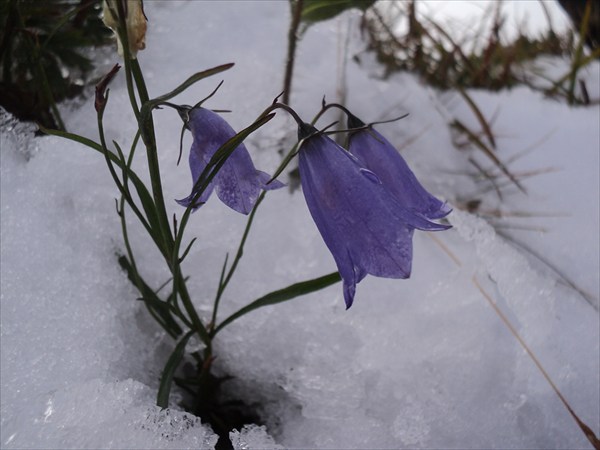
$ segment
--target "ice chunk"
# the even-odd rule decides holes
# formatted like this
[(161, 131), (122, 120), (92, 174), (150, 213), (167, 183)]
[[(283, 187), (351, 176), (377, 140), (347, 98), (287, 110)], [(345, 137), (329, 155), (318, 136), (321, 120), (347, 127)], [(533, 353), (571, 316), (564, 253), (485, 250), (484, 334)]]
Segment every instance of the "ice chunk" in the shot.
[(229, 434), (234, 450), (275, 449), (282, 449), (285, 447), (276, 444), (272, 437), (267, 432), (266, 427), (254, 425), (245, 425), (240, 431), (236, 430), (233, 431)]
[(28, 160), (39, 151), (38, 141), (34, 139), (34, 134), (38, 128), (34, 123), (28, 122), (21, 122), (8, 112), (4, 108), (0, 107), (0, 148), (4, 148), (7, 146), (13, 147)]

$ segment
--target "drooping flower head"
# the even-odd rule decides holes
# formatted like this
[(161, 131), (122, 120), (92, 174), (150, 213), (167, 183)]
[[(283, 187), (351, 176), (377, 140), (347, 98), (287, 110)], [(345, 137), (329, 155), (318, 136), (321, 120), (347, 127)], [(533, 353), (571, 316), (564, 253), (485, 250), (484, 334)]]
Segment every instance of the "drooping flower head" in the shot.
[(348, 128), (363, 128), (350, 134), (348, 149), (364, 166), (376, 174), (389, 191), (394, 195), (403, 206), (419, 214), (428, 219), (439, 219), (449, 214), (452, 210), (449, 206), (432, 195), (423, 187), (398, 151), (393, 146), (390, 142), (372, 127), (367, 125), (344, 108), (348, 116)]
[(309, 210), (322, 237), (333, 256), (343, 282), (344, 297), (347, 308), (352, 305), (357, 284), (368, 274), (380, 277), (395, 278), (408, 278), (411, 272), (412, 258), (412, 238), (414, 228), (429, 231), (443, 230), (450, 227), (431, 222), (416, 210), (404, 206), (390, 191), (375, 173), (367, 168), (354, 156), (308, 124), (301, 124), (298, 137), (304, 140), (299, 150), (299, 169), (302, 188)]
[[(254, 166), (245, 144), (240, 144), (227, 159), (216, 175), (204, 191), (194, 203), (194, 211), (207, 201), (214, 189), (221, 201), (234, 210), (243, 214), (248, 214), (253, 208), (262, 189), (269, 190), (280, 188), (284, 185), (277, 180), (267, 183), (271, 178), (267, 173), (257, 170)], [(215, 153), (222, 145), (236, 134), (230, 125), (218, 114), (201, 106), (189, 107), (177, 107), (193, 136), (193, 143), (190, 150), (189, 163), (194, 186)], [(194, 189), (189, 196), (176, 202), (186, 207), (190, 205), (197, 193)]]

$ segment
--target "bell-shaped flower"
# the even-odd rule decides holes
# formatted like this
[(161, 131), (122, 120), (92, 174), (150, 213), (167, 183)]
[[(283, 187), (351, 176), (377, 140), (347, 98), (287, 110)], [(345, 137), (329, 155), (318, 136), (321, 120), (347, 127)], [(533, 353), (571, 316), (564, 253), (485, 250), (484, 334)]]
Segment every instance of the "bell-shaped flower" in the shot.
[[(231, 154), (204, 191), (194, 203), (194, 210), (206, 202), (214, 189), (221, 201), (234, 210), (243, 214), (248, 214), (253, 208), (262, 189), (269, 190), (280, 188), (284, 185), (277, 180), (267, 183), (271, 178), (267, 173), (260, 171), (255, 168), (245, 145), (241, 143)], [(194, 186), (215, 153), (224, 143), (236, 134), (230, 125), (218, 114), (208, 109), (200, 107), (186, 109), (187, 119), (187, 125), (191, 131), (193, 138), (193, 143), (190, 150), (189, 161)], [(188, 207), (194, 199), (197, 192), (193, 191), (188, 197), (177, 201), (180, 205)]]
[(361, 120), (348, 113), (348, 128), (364, 128), (350, 134), (348, 149), (364, 166), (376, 174), (390, 193), (394, 195), (403, 206), (428, 219), (439, 219), (449, 214), (452, 210), (449, 206), (432, 195), (422, 186), (403, 158), (390, 142), (371, 126), (367, 127)]
[(322, 237), (333, 256), (343, 282), (343, 292), (347, 309), (352, 305), (357, 284), (368, 274), (380, 277), (395, 278), (408, 278), (411, 272), (412, 258), (412, 239), (414, 228), (429, 231), (443, 230), (450, 227), (431, 222), (418, 213), (419, 208), (408, 208), (395, 197), (377, 175), (367, 168), (355, 157), (326, 136), (307, 124), (302, 124), (298, 136), (304, 140), (299, 150), (299, 167), (302, 189), (310, 212)]

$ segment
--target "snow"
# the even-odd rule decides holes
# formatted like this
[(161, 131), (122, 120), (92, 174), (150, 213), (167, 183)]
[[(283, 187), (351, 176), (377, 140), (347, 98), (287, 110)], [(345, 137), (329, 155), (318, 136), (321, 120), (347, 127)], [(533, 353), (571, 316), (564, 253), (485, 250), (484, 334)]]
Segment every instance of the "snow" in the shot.
[[(456, 209), (448, 218), (455, 228), (444, 233), (415, 235), (413, 273), (409, 281), (368, 277), (358, 285), (354, 306), (346, 312), (340, 285), (247, 315), (224, 330), (215, 342), (217, 370), (233, 375), (228, 395), (257, 405), (266, 426), (251, 425), (230, 434), (233, 448), (587, 448), (591, 447), (554, 392), (476, 286), (474, 279), (511, 321), (575, 411), (596, 434), (600, 434), (599, 261), (599, 184), (600, 112), (598, 106), (573, 108), (523, 87), (500, 93), (468, 92), (489, 119), (497, 113), (493, 126), (498, 136), (498, 155), (515, 173), (552, 167), (559, 170), (525, 180), (527, 195), (509, 187), (502, 201), (463, 173), (471, 170), (468, 155), (492, 168), (483, 155), (454, 148), (448, 122), (454, 117), (477, 130), (476, 118), (457, 94), (436, 92), (404, 73), (383, 81), (363, 42), (352, 32), (349, 55), (358, 53), (361, 64), (347, 64), (348, 107), (366, 122), (410, 113), (409, 118), (377, 128), (399, 147), (416, 174), (431, 191), (457, 205), (466, 198), (482, 198), (482, 210), (500, 209), (507, 217), (492, 222), (500, 228), (553, 263), (555, 271), (501, 237), (486, 219)], [(118, 194), (99, 153), (55, 137), (33, 138), (31, 128), (3, 118), (1, 138), (1, 364), (0, 445), (4, 448), (213, 448), (217, 438), (210, 428), (179, 408), (175, 392), (170, 409), (161, 412), (155, 405), (158, 378), (174, 344), (149, 317), (114, 257), (123, 247), (113, 198)], [(249, 125), (280, 91), (289, 8), (282, 2), (186, 2), (146, 2), (150, 23), (146, 49), (138, 55), (153, 96), (169, 91), (194, 71), (233, 61), (234, 69), (199, 83), (175, 101), (192, 104), (209, 93), (222, 77), (226, 82), (208, 106), (234, 110), (225, 117), (236, 130)], [(267, 292), (335, 270), (335, 265), (311, 219), (300, 192), (271, 191), (259, 211), (237, 273), (222, 300), (221, 318)], [(187, 232), (199, 238), (184, 266), (198, 310), (207, 319), (225, 253), (234, 251), (246, 220), (213, 198), (193, 216)], [(357, 28), (357, 15), (349, 13), (336, 21), (312, 26), (300, 43), (291, 104), (308, 120), (318, 111), (323, 94), (336, 101), (339, 30)], [(183, 212), (173, 199), (188, 195), (191, 183), (187, 166), (176, 166), (181, 122), (174, 110), (156, 112), (159, 153), (169, 214)], [(279, 162), (278, 150), (292, 145), (295, 133), (292, 122), (281, 114), (246, 142), (258, 169), (272, 171)], [(106, 134), (126, 148), (134, 132), (122, 75), (113, 82), (106, 115)], [(142, 273), (157, 286), (169, 278), (143, 230), (131, 222), (131, 239)], [(95, 138), (95, 113), (92, 98), (62, 107), (68, 129)], [(596, 90), (600, 70), (597, 62), (582, 75)], [(589, 295), (587, 299), (564, 283), (564, 275)], [(510, 217), (515, 210), (541, 214), (536, 217)], [(113, 53), (102, 63), (105, 71), (118, 59)], [(139, 173), (145, 173), (142, 156), (134, 164)], [(515, 225), (547, 230), (518, 230)]]

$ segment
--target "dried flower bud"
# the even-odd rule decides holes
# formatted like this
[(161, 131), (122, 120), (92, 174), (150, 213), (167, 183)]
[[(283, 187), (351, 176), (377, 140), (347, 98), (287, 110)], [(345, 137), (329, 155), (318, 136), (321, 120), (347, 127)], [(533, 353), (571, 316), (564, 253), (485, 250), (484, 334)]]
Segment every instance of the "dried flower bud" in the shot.
[(107, 101), (108, 85), (112, 80), (120, 68), (119, 64), (115, 64), (115, 65), (100, 81), (96, 86), (95, 91), (95, 108), (98, 113), (103, 113)]
[(142, 0), (103, 0), (103, 23), (117, 34), (118, 51), (119, 55), (123, 57), (123, 45), (118, 36), (117, 30), (119, 22), (118, 17), (119, 3), (124, 11), (130, 54), (132, 58), (136, 58), (137, 52), (145, 48), (145, 36), (147, 28), (147, 20), (144, 13)]

